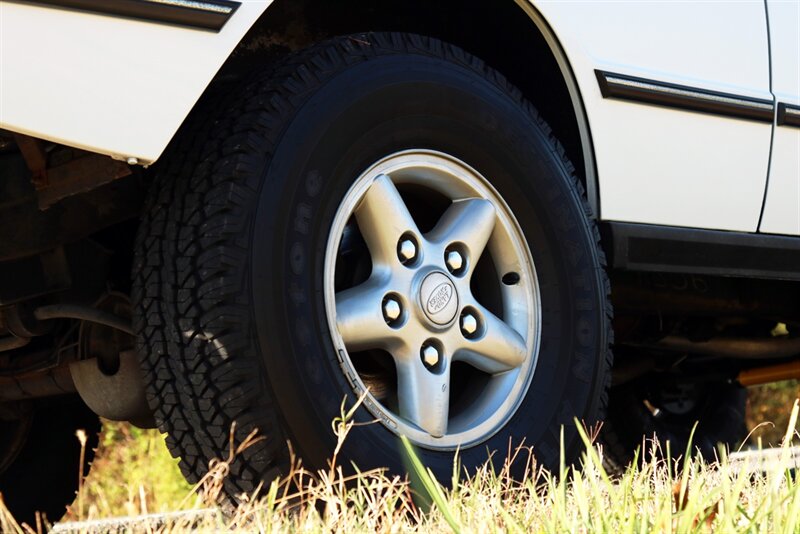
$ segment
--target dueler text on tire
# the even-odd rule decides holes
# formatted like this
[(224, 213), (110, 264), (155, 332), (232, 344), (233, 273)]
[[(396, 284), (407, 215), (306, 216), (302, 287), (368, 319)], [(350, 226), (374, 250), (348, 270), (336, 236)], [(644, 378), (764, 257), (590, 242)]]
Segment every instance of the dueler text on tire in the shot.
[(557, 466), (561, 425), (569, 458), (581, 448), (573, 418), (592, 423), (603, 413), (610, 374), (610, 304), (598, 234), (571, 164), (534, 108), (502, 76), (462, 50), (430, 38), (404, 34), (363, 34), (330, 40), (296, 54), (242, 90), (184, 132), (160, 170), (140, 232), (135, 270), (136, 323), (152, 409), (184, 471), (193, 481), (203, 474), (210, 458), (227, 454), (229, 426), (236, 421), (239, 439), (255, 427), (266, 437), (235, 462), (228, 490), (233, 495), (278, 472), (286, 460), (286, 439), (312, 469), (325, 466), (336, 442), (330, 425), (345, 398), (349, 404), (369, 390), (355, 420), (374, 423), (354, 428), (340, 455), (340, 464), (404, 472), (399, 434), (416, 444), (423, 462), (442, 478), (450, 477), (455, 449), (468, 469), (487, 461), (487, 451), (506, 451), (510, 442), (532, 445), (540, 463)]

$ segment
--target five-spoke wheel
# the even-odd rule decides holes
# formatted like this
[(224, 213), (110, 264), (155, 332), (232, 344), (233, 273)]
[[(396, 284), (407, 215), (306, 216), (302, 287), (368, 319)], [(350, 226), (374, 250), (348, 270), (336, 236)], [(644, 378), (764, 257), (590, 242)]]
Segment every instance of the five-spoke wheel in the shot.
[[(389, 427), (423, 445), (436, 448), (451, 448), (483, 440), (495, 432), (513, 413), (524, 394), (534, 370), (539, 329), (538, 286), (531, 258), (519, 227), (500, 196), (478, 172), (448, 155), (426, 151), (405, 151), (383, 159), (358, 178), (341, 205), (330, 234), (326, 270), (326, 288), (329, 320), (344, 370), (357, 392), (369, 389), (367, 406)], [(343, 274), (358, 272), (358, 265), (368, 263), (370, 271), (364, 280)], [(363, 239), (361, 254), (352, 254), (352, 240)], [(458, 362), (471, 368), (452, 372)]]

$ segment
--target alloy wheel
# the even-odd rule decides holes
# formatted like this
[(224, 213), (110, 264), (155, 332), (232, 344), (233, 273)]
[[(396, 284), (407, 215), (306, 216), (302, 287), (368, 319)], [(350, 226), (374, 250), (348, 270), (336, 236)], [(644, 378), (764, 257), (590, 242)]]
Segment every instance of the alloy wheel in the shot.
[(460, 160), (438, 152), (415, 150), (396, 153), (376, 163), (356, 180), (339, 207), (329, 236), (325, 268), (325, 295), (328, 321), (342, 369), (357, 394), (364, 397), (366, 406), (384, 426), (426, 448), (449, 450), (487, 440), (514, 414), (528, 387), (536, 365), (540, 326), (539, 288), (531, 255), (518, 224), (505, 202), (484, 177)]

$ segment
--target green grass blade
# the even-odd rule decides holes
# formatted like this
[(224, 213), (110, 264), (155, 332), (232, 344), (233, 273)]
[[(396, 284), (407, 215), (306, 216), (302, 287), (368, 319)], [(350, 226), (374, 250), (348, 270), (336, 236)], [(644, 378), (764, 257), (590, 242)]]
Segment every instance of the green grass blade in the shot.
[(443, 491), (430, 470), (423, 466), (413, 447), (409, 441), (405, 436), (401, 436), (401, 441), (404, 447), (406, 454), (417, 477), (423, 485), (429, 497), (441, 512), (449, 526), (450, 526), (454, 533), (460, 534), (461, 529), (448, 505)]

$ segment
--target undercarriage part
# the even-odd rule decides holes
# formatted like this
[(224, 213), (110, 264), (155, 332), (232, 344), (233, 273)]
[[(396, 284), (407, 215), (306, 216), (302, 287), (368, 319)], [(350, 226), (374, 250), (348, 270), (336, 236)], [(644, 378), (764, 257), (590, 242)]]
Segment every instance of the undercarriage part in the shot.
[(73, 346), (65, 346), (60, 349), (53, 350), (53, 342), (45, 339), (43, 343), (37, 343), (37, 339), (30, 339), (29, 346), (22, 350), (0, 352), (0, 378), (12, 378), (22, 376), (27, 376), (57, 368), (63, 363), (74, 360), (76, 353)]
[(131, 174), (132, 170), (126, 163), (114, 160), (108, 157), (50, 144), (47, 150), (43, 141), (21, 134), (14, 134), (16, 142), (31, 174), (31, 181), (37, 192), (39, 209), (48, 209), (60, 200), (92, 189)]
[(657, 362), (652, 356), (641, 356), (641, 357), (628, 358), (626, 362), (616, 363), (612, 371), (612, 387), (624, 384), (649, 373), (655, 369)]
[(130, 335), (134, 335), (130, 320), (93, 307), (71, 304), (55, 304), (38, 307), (34, 312), (34, 316), (40, 321), (55, 319), (74, 319), (103, 325), (120, 331)]
[[(81, 360), (96, 359), (99, 367), (105, 375), (114, 375), (120, 367), (120, 356), (123, 352), (134, 348), (134, 339), (132, 334), (111, 325), (83, 320), (81, 324), (79, 335), (79, 352)], [(131, 304), (128, 296), (117, 292), (109, 292), (95, 303), (95, 308), (103, 313), (112, 315), (129, 328), (131, 321)]]
[(107, 183), (129, 176), (132, 172), (130, 167), (126, 163), (114, 160), (108, 157), (95, 154), (88, 154), (61, 165), (47, 170), (47, 185), (38, 191), (38, 204), (40, 209), (45, 210), (65, 198), (89, 191)]
[(33, 312), (32, 318), (23, 319), (20, 315), (17, 307), (11, 306), (4, 309), (0, 318), (0, 325), (9, 335), (0, 338), (0, 353), (24, 347), (30, 343), (31, 338), (42, 335), (48, 332), (48, 326), (47, 321), (57, 319), (73, 319), (93, 324), (101, 325), (130, 336), (134, 335), (130, 319), (130, 308), (128, 304), (126, 317), (107, 311), (93, 307), (74, 304), (54, 304), (37, 307)]
[[(153, 417), (147, 405), (130, 323), (131, 310), (128, 295), (109, 291), (93, 307), (74, 304), (55, 304), (38, 307), (23, 320), (15, 306), (4, 311), (0, 325), (9, 333), (9, 340), (19, 339), (28, 342), (54, 319), (72, 319), (81, 321), (77, 336), (75, 327), (71, 327), (71, 352), (66, 356), (51, 348), (38, 355), (39, 361), (51, 368), (34, 372), (29, 363), (25, 368), (26, 358), (37, 357), (37, 353), (29, 351), (21, 354), (7, 356), (14, 365), (23, 365), (23, 369), (0, 379), (0, 401), (24, 400), (78, 392), (83, 400), (95, 413), (111, 420), (130, 421), (142, 427), (154, 427)], [(15, 337), (18, 332), (31, 337)]]
[(11, 401), (24, 400), (68, 394), (76, 391), (68, 366), (62, 366), (45, 372), (9, 378), (0, 377), (0, 401)]
[[(745, 420), (747, 393), (743, 387), (722, 378), (697, 381), (685, 376), (652, 377), (611, 389), (606, 418), (600, 431), (599, 439), (604, 448), (604, 460), (615, 474), (621, 474), (625, 467), (635, 460), (648, 462), (671, 457), (673, 461), (688, 452), (693, 456), (698, 455), (712, 462), (717, 456), (720, 445), (733, 447), (748, 435)], [(653, 447), (650, 443), (655, 434), (662, 447)]]
[(800, 379), (800, 360), (796, 360), (791, 362), (763, 367), (748, 369), (739, 373), (737, 380), (741, 385), (746, 387), (793, 379)]
[(657, 314), (663, 316), (699, 317), (708, 316), (726, 316), (759, 317), (770, 316), (800, 319), (800, 284), (793, 282), (730, 279), (721, 277), (658, 273), (632, 273), (616, 271), (612, 275), (612, 298), (616, 315)]
[(31, 182), (30, 173), (19, 153), (0, 154), (0, 245), (0, 262), (28, 257), (58, 248), (66, 243), (75, 243), (103, 229), (134, 218), (139, 214), (143, 198), (143, 187), (139, 176), (134, 174), (100, 186), (90, 191), (65, 198), (45, 211), (40, 210), (38, 192)]
[(6, 471), (20, 453), (28, 437), (32, 422), (32, 406), (30, 402), (13, 402), (0, 404), (0, 474)]
[(28, 136), (20, 134), (15, 134), (14, 138), (27, 166), (31, 173), (31, 181), (37, 189), (46, 185), (47, 181), (47, 161), (48, 157), (44, 144), (41, 140)]
[[(21, 311), (14, 312), (11, 305), (25, 302), (35, 298), (57, 293), (62, 300), (92, 301), (105, 290), (109, 263), (112, 253), (95, 242), (87, 239), (65, 246), (61, 246), (28, 257), (5, 261), (0, 261), (0, 280), (8, 280), (14, 282), (0, 284), (0, 304), (3, 316), (13, 313), (27, 315)], [(39, 334), (26, 335), (15, 331), (19, 337), (32, 337)], [(33, 318), (26, 316), (25, 320), (35, 322)]]
[(0, 263), (0, 280), (14, 280), (13, 284), (0, 284), (0, 305), (8, 305), (35, 297), (68, 289), (71, 284), (70, 270), (66, 252), (64, 247), (58, 247), (49, 251), (45, 251), (40, 254)]
[(0, 352), (3, 352), (23, 347), (30, 343), (30, 338), (24, 337), (19, 337), (12, 335), (5, 337), (0, 339)]
[(14, 336), (28, 339), (47, 334), (51, 331), (52, 324), (48, 324), (42, 323), (25, 310), (23, 310), (18, 306), (7, 306), (2, 309), (0, 316), (0, 322), (9, 333)]
[(746, 359), (776, 359), (787, 358), (800, 355), (800, 338), (787, 338), (782, 336), (773, 338), (751, 338), (717, 337), (701, 342), (694, 342), (687, 338), (678, 336), (667, 336), (650, 346), (655, 349), (721, 357), (725, 358)]
[(119, 354), (118, 368), (114, 374), (106, 374), (101, 367), (98, 358), (71, 363), (69, 367), (76, 389), (89, 408), (102, 417), (116, 421), (130, 421), (134, 424), (143, 428), (155, 428), (155, 422), (146, 400), (145, 391), (136, 351), (129, 350)]
[(127, 421), (144, 428), (152, 428), (156, 426), (146, 400), (144, 386), (134, 343), (130, 321), (131, 307), (128, 296), (117, 292), (106, 293), (91, 310), (78, 307), (53, 307), (46, 313), (37, 313), (37, 316), (70, 314), (72, 318), (82, 319), (78, 343), (80, 360), (70, 364), (70, 371), (77, 390), (83, 400), (95, 413), (110, 420)]
[(15, 151), (18, 147), (14, 139), (15, 134), (9, 131), (0, 129), (0, 153)]

